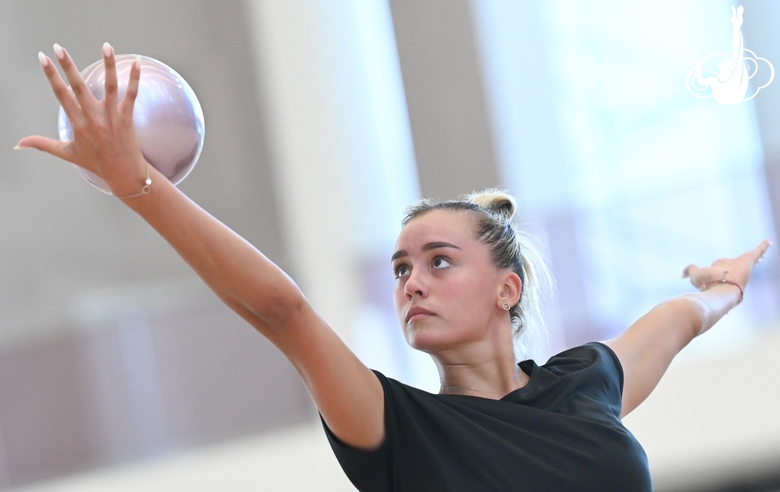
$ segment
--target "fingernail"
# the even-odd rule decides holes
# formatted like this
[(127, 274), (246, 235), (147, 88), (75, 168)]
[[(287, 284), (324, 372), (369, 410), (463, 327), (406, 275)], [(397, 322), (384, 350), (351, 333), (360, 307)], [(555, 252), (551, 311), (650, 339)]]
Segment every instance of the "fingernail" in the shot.
[(47, 57), (43, 52), (38, 52), (38, 56), (41, 66), (45, 68), (49, 65), (49, 61)]
[(63, 60), (65, 56), (64, 49), (57, 43), (53, 44), (53, 48), (55, 52), (56, 57), (61, 60)]
[(141, 66), (141, 55), (137, 55), (134, 61), (134, 68), (140, 70)]
[(13, 149), (14, 150), (23, 150), (29, 148), (29, 147), (19, 145), (18, 143)]
[(113, 49), (111, 45), (107, 42), (105, 42), (102, 48), (103, 55), (106, 57), (110, 57), (113, 53)]

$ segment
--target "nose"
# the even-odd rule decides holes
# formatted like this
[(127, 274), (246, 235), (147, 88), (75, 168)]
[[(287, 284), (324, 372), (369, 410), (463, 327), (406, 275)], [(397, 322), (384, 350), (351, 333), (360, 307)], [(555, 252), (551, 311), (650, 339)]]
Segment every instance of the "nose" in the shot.
[(404, 285), (404, 292), (407, 299), (412, 300), (415, 295), (423, 298), (427, 296), (427, 286), (425, 282), (423, 269), (419, 268), (413, 268)]

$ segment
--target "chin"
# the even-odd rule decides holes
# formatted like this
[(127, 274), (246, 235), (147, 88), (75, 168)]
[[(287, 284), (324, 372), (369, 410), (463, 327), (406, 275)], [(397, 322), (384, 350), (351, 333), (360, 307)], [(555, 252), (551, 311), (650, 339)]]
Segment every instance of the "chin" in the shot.
[(426, 329), (420, 328), (407, 329), (405, 336), (407, 343), (412, 348), (427, 353), (434, 353), (440, 350), (458, 344), (457, 340), (453, 339), (451, 331), (449, 330), (442, 331), (431, 328)]
[(430, 333), (423, 333), (427, 330), (423, 330), (418, 327), (406, 327), (404, 330), (404, 336), (408, 345), (412, 348), (419, 351), (428, 352), (428, 348), (433, 342), (432, 338)]

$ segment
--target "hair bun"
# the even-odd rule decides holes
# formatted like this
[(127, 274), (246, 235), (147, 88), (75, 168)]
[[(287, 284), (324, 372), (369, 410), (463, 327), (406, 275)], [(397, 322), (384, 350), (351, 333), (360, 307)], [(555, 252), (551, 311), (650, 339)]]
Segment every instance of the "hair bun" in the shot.
[(495, 189), (489, 189), (478, 192), (474, 192), (468, 196), (468, 201), (482, 208), (497, 214), (503, 215), (508, 218), (512, 218), (517, 210), (517, 204), (515, 199), (503, 190)]

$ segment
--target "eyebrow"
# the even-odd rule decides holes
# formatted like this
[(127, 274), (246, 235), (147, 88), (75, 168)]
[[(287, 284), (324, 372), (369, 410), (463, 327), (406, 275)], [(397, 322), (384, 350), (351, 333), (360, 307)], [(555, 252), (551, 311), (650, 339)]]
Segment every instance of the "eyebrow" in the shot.
[[(441, 241), (436, 241), (434, 242), (430, 242), (425, 244), (422, 248), (423, 251), (428, 251), (441, 248), (447, 248), (462, 249), (457, 246), (453, 244), (447, 242)], [(408, 252), (405, 250), (399, 250), (393, 254), (391, 258), (391, 262), (392, 262), (400, 258), (408, 256)]]

